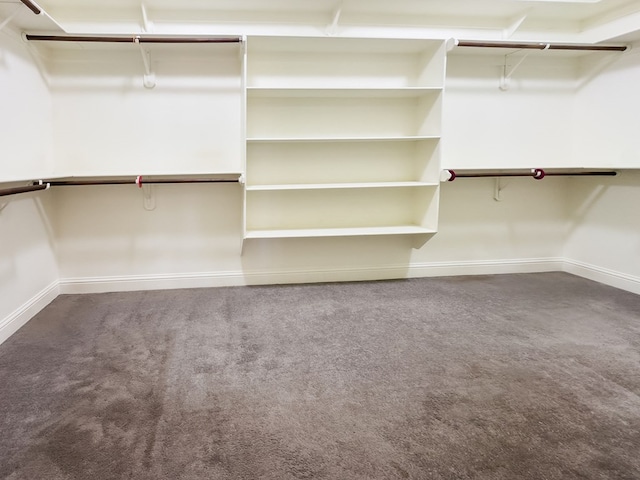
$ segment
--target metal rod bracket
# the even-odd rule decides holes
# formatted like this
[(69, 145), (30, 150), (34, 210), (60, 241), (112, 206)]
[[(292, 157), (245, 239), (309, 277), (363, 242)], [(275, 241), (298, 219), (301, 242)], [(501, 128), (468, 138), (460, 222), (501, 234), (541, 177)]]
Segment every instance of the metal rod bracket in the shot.
[(144, 49), (144, 48), (140, 43), (140, 36), (134, 37), (134, 42), (139, 46), (144, 67), (145, 72), (143, 75), (143, 84), (145, 88), (150, 89), (154, 88), (156, 85), (156, 81), (154, 72), (152, 72), (151, 67), (150, 53)]
[[(499, 86), (500, 90), (505, 91), (509, 90), (510, 86), (510, 81), (512, 76), (515, 72), (522, 64), (531, 53), (532, 51), (530, 50), (525, 53), (515, 65), (509, 69), (508, 63), (508, 59), (510, 54), (505, 55), (504, 58), (503, 72), (501, 77)], [(545, 50), (549, 47), (549, 44), (546, 45)]]

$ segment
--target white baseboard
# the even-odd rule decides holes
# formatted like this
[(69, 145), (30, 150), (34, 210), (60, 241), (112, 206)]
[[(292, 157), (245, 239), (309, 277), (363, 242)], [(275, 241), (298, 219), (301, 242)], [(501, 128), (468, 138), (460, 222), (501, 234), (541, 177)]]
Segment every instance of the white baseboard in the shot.
[(96, 293), (126, 291), (215, 287), (272, 284), (378, 280), (389, 279), (468, 275), (477, 275), (563, 271), (640, 295), (640, 278), (569, 259), (550, 257), (546, 258), (414, 263), (409, 265), (354, 267), (356, 268), (250, 272), (238, 271), (195, 273), (67, 278), (52, 283), (0, 322), (0, 345), (60, 294)]
[(508, 259), (476, 261), (434, 262), (419, 264), (411, 264), (409, 272), (409, 277), (423, 277), (446, 276), (503, 274), (516, 273), (534, 273), (543, 272), (562, 271), (564, 259), (557, 257), (549, 257), (545, 258), (517, 259)]
[(59, 280), (61, 294), (75, 294), (154, 290), (219, 287), (228, 286), (246, 285), (242, 272), (214, 272), (212, 273), (186, 273), (116, 276), (67, 278), (63, 278)]
[(371, 266), (307, 270), (266, 271), (262, 272), (245, 272), (239, 271), (121, 276), (73, 278), (64, 278), (60, 280), (60, 292), (64, 294), (97, 293), (125, 291), (215, 287), (272, 284), (330, 282), (345, 281), (358, 281), (438, 276), (469, 275), (563, 271), (563, 259), (559, 258), (526, 259), (456, 262), (433, 262), (407, 265)]
[(6, 340), (51, 302), (60, 294), (59, 290), (58, 281), (55, 281), (30, 299), (24, 304), (9, 315), (0, 321), (0, 345)]
[(640, 295), (640, 277), (622, 273), (590, 264), (569, 259), (565, 259), (563, 271), (591, 280)]

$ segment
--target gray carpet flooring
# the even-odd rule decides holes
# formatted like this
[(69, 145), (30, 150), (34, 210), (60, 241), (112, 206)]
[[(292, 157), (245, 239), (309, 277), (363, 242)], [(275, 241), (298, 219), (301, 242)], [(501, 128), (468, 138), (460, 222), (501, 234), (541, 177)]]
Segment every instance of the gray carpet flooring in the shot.
[(640, 297), (563, 273), (439, 278), (373, 282), (158, 291), (60, 296), (0, 348), (0, 477), (7, 479), (145, 479), (640, 479)]

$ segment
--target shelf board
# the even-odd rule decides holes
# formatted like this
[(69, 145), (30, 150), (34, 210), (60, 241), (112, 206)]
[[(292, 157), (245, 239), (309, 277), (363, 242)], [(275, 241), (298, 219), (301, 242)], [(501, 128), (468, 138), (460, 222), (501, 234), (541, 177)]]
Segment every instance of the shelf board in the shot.
[(409, 181), (404, 182), (376, 182), (342, 183), (312, 184), (287, 184), (253, 185), (245, 187), (247, 191), (272, 191), (295, 190), (337, 189), (356, 189), (379, 188), (396, 188), (419, 187), (434, 187), (439, 185), (439, 183)]
[(416, 135), (414, 136), (389, 136), (361, 137), (250, 137), (246, 139), (247, 143), (270, 143), (317, 142), (315, 143), (324, 142), (328, 143), (343, 142), (412, 142), (424, 140), (433, 140), (440, 139), (440, 135)]
[(339, 237), (366, 236), (399, 235), (423, 235), (436, 233), (436, 230), (426, 228), (413, 225), (404, 225), (400, 226), (372, 227), (342, 228), (301, 229), (258, 230), (247, 230), (244, 239), (266, 239), (289, 238)]
[(277, 53), (300, 53), (306, 55), (310, 52), (325, 54), (421, 54), (425, 51), (441, 45), (443, 41), (439, 39), (428, 39), (370, 38), (357, 38), (301, 36), (292, 37), (282, 36), (250, 35), (248, 39), (248, 47), (249, 53), (266, 53), (270, 54)]
[(247, 87), (247, 96), (254, 98), (316, 98), (320, 97), (335, 98), (416, 98), (441, 92), (443, 87), (412, 87), (390, 88), (318, 88), (296, 87), (293, 88)]

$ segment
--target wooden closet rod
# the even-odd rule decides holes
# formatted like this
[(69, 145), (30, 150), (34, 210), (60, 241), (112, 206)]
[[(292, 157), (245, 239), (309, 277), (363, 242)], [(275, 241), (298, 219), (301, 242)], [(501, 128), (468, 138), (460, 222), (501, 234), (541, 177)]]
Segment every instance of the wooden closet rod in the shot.
[(32, 192), (41, 190), (45, 190), (49, 188), (49, 184), (45, 183), (34, 183), (36, 184), (26, 186), (14, 187), (4, 189), (0, 189), (0, 197), (24, 193)]
[(479, 41), (456, 40), (455, 45), (461, 47), (501, 48), (524, 49), (547, 50), (564, 50), (587, 51), (621, 52), (626, 51), (629, 47), (625, 45), (588, 45), (566, 44), (542, 43), (521, 42)]
[(36, 4), (29, 0), (21, 0), (22, 3), (31, 10), (34, 14), (39, 15), (41, 12), (41, 10)]
[(183, 36), (155, 36), (139, 35), (117, 36), (99, 36), (77, 35), (46, 35), (26, 34), (25, 38), (30, 41), (48, 41), (71, 42), (92, 42), (96, 43), (100, 42), (109, 43), (152, 43), (175, 44), (214, 43), (241, 43), (242, 37), (217, 37), (203, 36), (199, 37)]
[(531, 177), (537, 180), (540, 180), (547, 176), (616, 176), (618, 172), (609, 170), (603, 171), (596, 170), (592, 171), (550, 171), (548, 172), (542, 169), (536, 168), (523, 171), (456, 171), (451, 169), (445, 170), (451, 176), (445, 181), (453, 181), (457, 178), (475, 178), (498, 177)]
[(5, 188), (0, 190), (0, 197), (43, 190), (47, 189), (54, 186), (80, 186), (103, 185), (136, 185), (141, 188), (143, 185), (160, 184), (182, 184), (205, 183), (240, 183), (240, 177), (234, 178), (170, 178), (146, 179), (142, 176), (138, 176), (130, 179), (108, 179), (100, 180), (96, 179), (78, 180), (63, 180), (33, 181), (31, 185)]
[(145, 184), (181, 184), (204, 183), (239, 183), (239, 178), (230, 179), (222, 178), (201, 178), (179, 179), (155, 179), (151, 178), (147, 179), (142, 176), (138, 176), (133, 179), (114, 179), (96, 180), (92, 179), (88, 180), (62, 180), (58, 181), (54, 180), (46, 182), (53, 186), (82, 186), (105, 185), (136, 185), (140, 187)]

